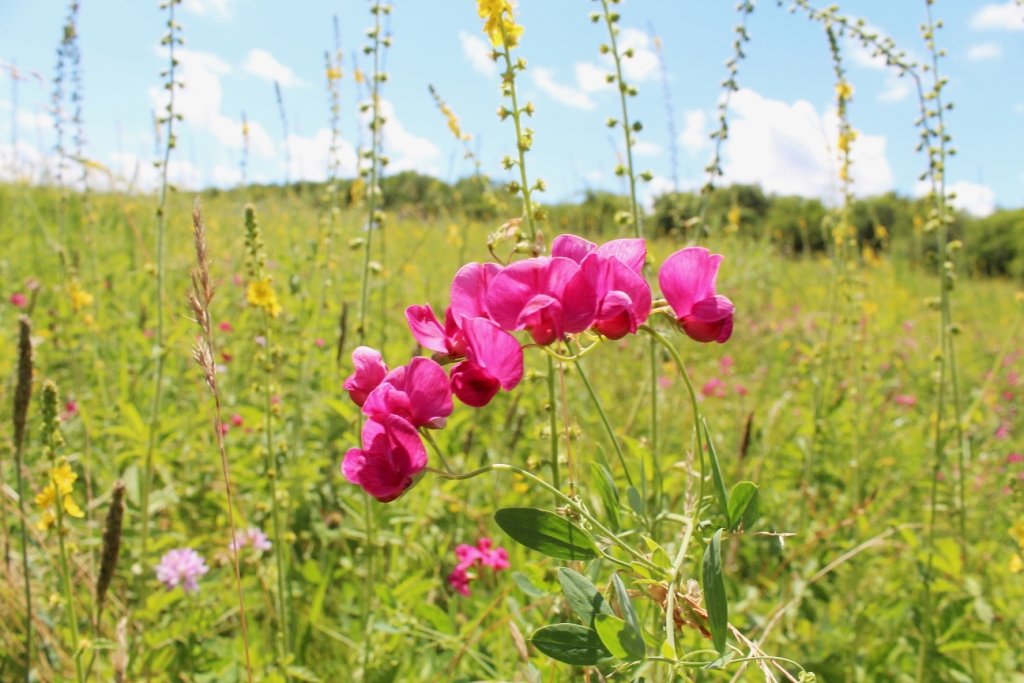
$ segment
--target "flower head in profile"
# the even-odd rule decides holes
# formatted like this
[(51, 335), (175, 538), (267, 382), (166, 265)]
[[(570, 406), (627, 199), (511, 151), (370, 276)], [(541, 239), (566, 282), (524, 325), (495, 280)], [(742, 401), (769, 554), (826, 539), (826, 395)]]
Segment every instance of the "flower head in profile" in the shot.
[(609, 241), (599, 247), (595, 244), (574, 235), (565, 234), (556, 238), (552, 244), (552, 256), (569, 258), (580, 265), (585, 276), (595, 293), (597, 304), (594, 325), (597, 331), (610, 339), (617, 340), (628, 334), (635, 334), (638, 326), (647, 320), (651, 307), (651, 289), (641, 273), (646, 257), (646, 247), (643, 239), (621, 239)]
[(504, 43), (510, 48), (515, 47), (523, 33), (523, 27), (515, 23), (514, 14), (515, 4), (509, 0), (477, 0), (479, 17), (485, 21), (483, 32), (489, 36), (494, 47), (501, 47)]
[(173, 549), (163, 556), (159, 564), (155, 567), (158, 580), (166, 586), (167, 590), (171, 590), (180, 585), (186, 594), (198, 591), (199, 587), (197, 582), (198, 578), (208, 572), (209, 568), (205, 563), (204, 558), (191, 548)]
[(266, 277), (261, 279), (250, 282), (247, 288), (246, 296), (247, 302), (251, 305), (261, 308), (272, 317), (277, 317), (283, 310), (278, 300), (270, 278)]
[(383, 423), (387, 417), (397, 415), (416, 428), (425, 427), (439, 429), (445, 426), (447, 417), (453, 412), (452, 394), (448, 378), (444, 370), (436, 361), (423, 357), (415, 357), (407, 365), (396, 368), (387, 374), (376, 388), (371, 391), (363, 405), (363, 413), (372, 420)]
[(548, 345), (565, 336), (585, 331), (594, 322), (597, 306), (595, 291), (578, 264), (568, 257), (538, 257), (517, 262), (505, 268), (495, 276), (486, 296), (486, 308), (492, 320), (506, 331), (527, 330), (538, 345)]
[(396, 499), (415, 483), (417, 476), (427, 465), (427, 454), (416, 428), (406, 420), (396, 415), (389, 415), (381, 421), (368, 420), (364, 425), (362, 433), (362, 448), (352, 448), (345, 454), (341, 467), (343, 475), (351, 483), (361, 486), (368, 493), (382, 502), (389, 502)]
[(523, 352), (515, 338), (510, 334), (502, 330), (492, 321), (482, 318), (463, 319), (466, 344), (466, 359), (451, 369), (451, 387), (454, 394), (464, 403), (473, 407), (482, 407), (488, 404), (500, 389), (511, 390), (519, 384), (523, 375)]
[(409, 306), (404, 313), (413, 336), (421, 346), (435, 352), (435, 358), (442, 362), (449, 360), (458, 360), (465, 357), (465, 341), (461, 328), (456, 322), (451, 305), (445, 312), (445, 324), (442, 326), (429, 304)]
[(727, 297), (715, 294), (715, 283), (719, 267), (723, 259), (722, 255), (711, 255), (707, 249), (700, 247), (688, 247), (673, 254), (663, 263), (659, 273), (659, 282), (662, 292), (674, 312), (680, 327), (691, 339), (703, 343), (712, 342), (723, 343), (730, 338), (733, 328), (734, 305)]
[(383, 381), (388, 372), (388, 368), (379, 352), (368, 347), (360, 346), (355, 349), (352, 354), (354, 373), (346, 379), (343, 385), (356, 405), (362, 407), (370, 393)]

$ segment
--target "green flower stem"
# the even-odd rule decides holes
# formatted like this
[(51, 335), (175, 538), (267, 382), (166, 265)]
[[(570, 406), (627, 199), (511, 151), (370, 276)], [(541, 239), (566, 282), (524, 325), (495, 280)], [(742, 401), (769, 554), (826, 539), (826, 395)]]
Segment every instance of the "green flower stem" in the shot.
[(615, 449), (629, 485), (634, 486), (629, 470), (626, 464), (619, 440), (617, 438), (606, 414), (587, 376), (581, 363), (576, 360), (576, 366), (578, 373), (581, 378), (596, 409), (611, 441)]
[(547, 357), (548, 364), (547, 383), (549, 402), (550, 457), (550, 461), (553, 481), (555, 490), (560, 491), (560, 475), (558, 459), (558, 444), (556, 398), (555, 383), (554, 377), (555, 369), (554, 360), (550, 354)]
[[(457, 481), (471, 479), (491, 471), (508, 471), (519, 475), (537, 484), (554, 495), (558, 501), (562, 502), (583, 518), (609, 540), (632, 557), (637, 562), (660, 573), (664, 571), (622, 540), (598, 521), (580, 504), (541, 478), (526, 470), (515, 466), (502, 463), (494, 463), (463, 474), (454, 474), (428, 468), (426, 470), (440, 477)], [(602, 554), (603, 558), (623, 566), (629, 566), (629, 564), (615, 558)]]
[(454, 473), (449, 463), (445, 457), (431, 434), (429, 429), (425, 428), (420, 428), (420, 433), (431, 446), (441, 462), (446, 471), (450, 474)]
[(518, 154), (520, 174), (521, 189), (525, 213), (531, 241), (534, 242), (537, 234), (531, 201), (531, 191), (528, 183), (525, 165), (525, 153), (521, 125), (521, 116), (522, 112), (519, 108), (515, 86), (515, 75), (511, 60), (508, 39), (503, 20), (498, 22), (502, 33), (503, 49), (502, 55), (506, 63), (505, 82), (507, 83), (512, 105), (512, 117), (514, 122), (516, 134), (516, 146)]
[(598, 338), (595, 342), (586, 347), (581, 347), (581, 349), (576, 355), (568, 356), (561, 355), (546, 346), (542, 346), (538, 347), (551, 357), (561, 362), (575, 362), (591, 352), (596, 348), (600, 346), (603, 341), (606, 341), (604, 336)]
[(84, 683), (85, 680), (81, 657), (77, 619), (74, 608), (74, 598), (65, 539), (63, 497), (54, 473), (56, 466), (54, 459), (56, 445), (52, 430), (48, 429), (47, 441), (51, 460), (51, 483), (53, 487), (56, 513), (56, 530), (58, 538), (59, 552), (59, 562), (65, 605), (65, 611), (70, 629), (77, 683)]
[(265, 344), (264, 351), (265, 372), (264, 393), (266, 467), (268, 476), (271, 500), (275, 558), (278, 577), (278, 621), (280, 631), (278, 641), (278, 653), (283, 665), (289, 651), (288, 624), (286, 590), (286, 569), (285, 546), (282, 529), (281, 513), (277, 495), (277, 478), (279, 474), (277, 470), (273, 450), (272, 391), (272, 378), (273, 368), (271, 356), (271, 331), (268, 315), (264, 309), (263, 315)]
[[(674, 617), (676, 588), (682, 576), (682, 567), (694, 528), (694, 520), (687, 517), (683, 538), (673, 563), (672, 572), (666, 597), (666, 619), (665, 623), (667, 643), (675, 654), (675, 622)], [(695, 507), (700, 508), (700, 497)]]
[(373, 53), (374, 70), (371, 97), (372, 120), (371, 125), (371, 169), (367, 203), (368, 207), (367, 233), (364, 243), (358, 333), (361, 345), (366, 341), (366, 318), (369, 305), (369, 267), (374, 221), (376, 210), (378, 175), (378, 153), (380, 142), (381, 125), (379, 115), (380, 61), (381, 8), (379, 0), (375, 4), (373, 13), (375, 18)]

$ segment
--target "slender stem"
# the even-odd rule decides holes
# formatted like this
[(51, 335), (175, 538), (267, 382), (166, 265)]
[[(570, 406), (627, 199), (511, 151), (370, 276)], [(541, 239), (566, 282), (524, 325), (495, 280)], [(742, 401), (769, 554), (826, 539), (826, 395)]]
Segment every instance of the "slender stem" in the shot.
[(51, 456), (51, 485), (53, 486), (56, 512), (56, 530), (58, 538), (59, 552), (59, 561), (65, 605), (65, 612), (67, 616), (70, 629), (77, 683), (81, 683), (85, 681), (81, 657), (77, 619), (74, 607), (74, 596), (65, 541), (64, 516), (63, 500), (61, 490), (54, 473), (56, 466), (52, 461), (52, 455), (55, 451), (55, 442), (52, 430), (48, 434), (48, 445)]
[(592, 385), (587, 376), (581, 363), (577, 359), (576, 367), (579, 374), (597, 411), (616, 452), (629, 485), (634, 486), (633, 481), (625, 460), (619, 441), (601, 404)]
[(658, 383), (657, 342), (652, 338), (650, 342), (649, 354), (650, 364), (650, 385), (651, 397), (650, 408), (649, 439), (654, 481), (655, 494), (658, 506), (660, 507), (663, 488), (663, 480), (659, 458), (658, 417)]
[(24, 478), (22, 469), (23, 453), (23, 438), (18, 440), (15, 445), (15, 463), (16, 469), (21, 542), (22, 569), (24, 580), (24, 595), (26, 610), (25, 625), (26, 629), (25, 652), (25, 682), (29, 683), (31, 679), (31, 659), (33, 636), (32, 620), (33, 616), (30, 568), (28, 562), (28, 536), (26, 520)]
[(380, 18), (381, 8), (379, 0), (375, 4), (373, 12), (375, 18), (374, 39), (372, 51), (374, 64), (373, 81), (371, 92), (371, 109), (372, 113), (371, 130), (371, 160), (370, 183), (368, 190), (368, 216), (363, 254), (362, 280), (358, 332), (361, 345), (366, 340), (366, 318), (369, 305), (369, 265), (378, 191), (378, 178), (380, 135), (382, 123), (379, 115), (380, 61), (380, 39), (381, 25)]
[(449, 463), (445, 457), (431, 434), (429, 429), (425, 428), (421, 428), (420, 431), (421, 435), (425, 438), (437, 455), (443, 466), (448, 473), (454, 473)]
[(521, 126), (521, 111), (518, 105), (517, 94), (515, 86), (515, 74), (511, 60), (507, 34), (503, 20), (498, 22), (501, 29), (504, 49), (502, 55), (506, 64), (506, 71), (504, 75), (504, 80), (507, 85), (512, 105), (512, 117), (514, 122), (516, 135), (516, 144), (520, 174), (521, 190), (523, 198), (524, 211), (529, 231), (531, 242), (535, 241), (537, 232), (531, 201), (531, 190), (527, 178), (525, 163), (525, 153), (528, 148), (524, 143)]
[(581, 349), (576, 355), (568, 356), (564, 356), (552, 350), (547, 346), (538, 347), (551, 357), (561, 362), (575, 362), (587, 355), (602, 344), (606, 337), (601, 336), (595, 342), (586, 347), (581, 347)]
[(550, 463), (554, 488), (560, 491), (560, 475), (558, 457), (558, 441), (557, 426), (556, 399), (554, 375), (555, 371), (554, 360), (549, 354), (547, 358), (548, 363), (547, 380), (549, 403), (550, 457)]

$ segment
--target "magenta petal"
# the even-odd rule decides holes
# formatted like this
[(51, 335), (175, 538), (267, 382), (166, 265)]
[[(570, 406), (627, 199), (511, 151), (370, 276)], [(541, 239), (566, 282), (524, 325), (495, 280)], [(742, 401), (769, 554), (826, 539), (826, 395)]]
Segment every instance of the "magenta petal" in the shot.
[(715, 296), (715, 279), (723, 257), (719, 255), (711, 255), (707, 249), (700, 247), (688, 247), (673, 254), (663, 263), (659, 273), (659, 282), (662, 292), (679, 319), (689, 315), (695, 302)]
[(597, 254), (605, 258), (616, 257), (635, 273), (640, 274), (645, 263), (647, 253), (645, 240), (641, 238), (611, 240), (597, 248)]
[(356, 448), (352, 448), (347, 451), (344, 457), (341, 468), (346, 480), (353, 484), (360, 485), (359, 474), (366, 465), (366, 458), (363, 450)]
[(488, 373), (500, 382), (502, 388), (507, 391), (516, 387), (522, 379), (523, 371), (523, 353), (519, 344), (512, 335), (502, 330), (493, 322), (482, 318), (464, 319), (465, 332), (468, 344), (467, 357), (476, 365), (487, 370)]
[(406, 473), (411, 476), (419, 473), (426, 467), (428, 460), (427, 453), (419, 435), (414, 426), (397, 416), (390, 416), (386, 424), (387, 431), (394, 448), (395, 454), (402, 454), (403, 463)]
[(734, 319), (731, 313), (723, 322), (722, 328), (720, 333), (716, 340), (718, 344), (725, 343), (730, 338), (733, 330), (734, 323)]
[(593, 252), (597, 249), (597, 245), (582, 238), (571, 234), (565, 234), (557, 237), (553, 240), (551, 248), (551, 255), (554, 257), (564, 257), (570, 259), (578, 264), (582, 263), (585, 257)]
[(431, 424), (448, 417), (453, 411), (452, 397), (447, 376), (443, 368), (435, 361), (422, 357), (412, 358), (407, 370), (405, 390), (410, 400), (410, 412), (413, 418), (412, 422), (417, 427)]
[(578, 333), (588, 328), (593, 324), (597, 310), (597, 299), (596, 292), (583, 271), (579, 270), (566, 285), (561, 295), (561, 300), (563, 311), (563, 328), (565, 333)]
[(486, 406), (500, 390), (501, 383), (486, 370), (469, 361), (463, 361), (451, 369), (451, 388), (454, 394), (465, 404), (471, 407), (478, 408)]
[(510, 331), (524, 328), (519, 326), (520, 313), (535, 295), (546, 290), (545, 274), (547, 259), (538, 258), (517, 262), (505, 268), (494, 279), (486, 293), (486, 309), (492, 319), (504, 330)]
[(502, 268), (496, 264), (490, 263), (483, 264), (477, 263), (469, 263), (461, 268), (453, 279), (450, 296), (451, 306), (457, 323), (464, 317), (489, 317), (486, 301), (490, 285)]
[(597, 320), (603, 320), (617, 316), (623, 312), (631, 309), (632, 305), (632, 301), (625, 293), (618, 291), (611, 291), (606, 294), (600, 305), (597, 315)]
[(353, 351), (352, 356), (354, 367), (354, 373), (345, 380), (344, 387), (349, 393), (353, 401), (361, 407), (366, 400), (368, 395), (382, 382), (388, 373), (388, 369), (379, 352), (368, 347), (360, 346)]
[(420, 345), (432, 351), (443, 353), (447, 353), (446, 336), (445, 332), (428, 303), (422, 306), (416, 305), (409, 306), (404, 312), (413, 336)]
[(724, 296), (719, 295), (704, 299), (694, 303), (691, 310), (691, 314), (694, 318), (703, 322), (716, 322), (734, 314), (735, 307), (731, 300)]

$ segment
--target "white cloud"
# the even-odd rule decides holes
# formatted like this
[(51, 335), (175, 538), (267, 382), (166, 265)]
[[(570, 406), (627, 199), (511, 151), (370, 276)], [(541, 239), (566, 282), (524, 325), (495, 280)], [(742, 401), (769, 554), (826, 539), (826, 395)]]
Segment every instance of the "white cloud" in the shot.
[(1000, 58), (1002, 54), (1002, 49), (1000, 44), (995, 42), (989, 42), (973, 46), (968, 50), (967, 55), (968, 59), (975, 62)]
[[(386, 119), (382, 132), (384, 150), (390, 161), (386, 168), (386, 173), (394, 173), (409, 170), (436, 176), (440, 172), (435, 162), (441, 155), (440, 149), (428, 139), (416, 136), (407, 130), (397, 116), (392, 102), (381, 98), (380, 107), (380, 115)], [(370, 139), (371, 133), (368, 128), (372, 113), (368, 111), (360, 115), (361, 124), (364, 128), (364, 139)], [(351, 156), (353, 167), (355, 162), (355, 151)], [(347, 167), (343, 156), (343, 167)]]
[[(221, 76), (231, 73), (231, 67), (213, 53), (182, 49), (175, 52), (180, 64), (180, 78), (185, 84), (185, 88), (175, 91), (175, 112), (183, 114), (185, 125), (192, 125), (210, 132), (223, 144), (232, 148), (240, 149), (243, 144), (241, 120), (226, 116), (220, 112), (223, 93), (220, 81)], [(257, 122), (249, 121), (250, 148), (254, 153), (267, 158), (275, 156), (274, 145), (264, 128)], [(154, 108), (162, 112), (167, 102), (167, 92), (163, 87), (153, 86), (149, 92)]]
[(33, 131), (40, 131), (52, 129), (54, 125), (53, 115), (41, 111), (30, 112), (25, 110), (19, 109), (17, 113), (17, 123), (19, 128), (26, 129)]
[(990, 4), (981, 8), (971, 17), (970, 26), (974, 29), (991, 29), (1017, 31), (1024, 31), (1024, 6), (1018, 4), (1013, 0), (1000, 4)]
[(877, 95), (877, 100), (885, 102), (894, 102), (902, 100), (910, 94), (911, 90), (908, 80), (904, 77), (900, 77), (898, 73), (894, 72), (890, 72), (887, 76), (885, 82), (885, 89)]
[(679, 136), (679, 142), (692, 154), (710, 147), (711, 143), (706, 129), (708, 120), (707, 114), (702, 110), (692, 110), (685, 113), (685, 128)]
[(221, 165), (216, 165), (209, 171), (210, 184), (214, 186), (226, 189), (235, 187), (240, 184), (242, 177), (240, 169)]
[[(154, 192), (162, 183), (161, 170), (155, 167), (150, 159), (140, 158), (130, 153), (113, 153), (109, 156), (110, 162), (108, 168), (114, 178), (104, 175), (101, 186), (109, 188), (111, 181), (120, 189), (129, 191)], [(202, 185), (202, 172), (190, 162), (178, 160), (172, 159), (168, 165), (168, 182), (175, 186), (180, 190), (191, 191), (200, 189)]]
[[(623, 28), (617, 43), (621, 53), (631, 48), (634, 53), (632, 58), (623, 56), (622, 65), (626, 82), (641, 82), (646, 81), (656, 76), (659, 69), (659, 60), (657, 54), (648, 48), (651, 40), (646, 33), (638, 29), (632, 28)], [(613, 63), (611, 55), (607, 55), (608, 61)]]
[[(331, 131), (327, 128), (321, 128), (313, 137), (290, 135), (287, 140), (290, 163), (287, 174), (291, 180), (304, 180), (318, 182), (327, 180), (330, 163)], [(339, 175), (350, 176), (356, 173), (356, 153), (351, 144), (342, 139), (337, 142), (337, 159), (339, 166)], [(385, 126), (385, 130), (391, 124), (390, 120)]]
[(223, 19), (228, 18), (232, 15), (231, 6), (235, 0), (184, 0), (183, 7), (185, 10), (201, 16), (211, 16)]
[(1014, 112), (1024, 114), (1024, 103), (1019, 103), (1014, 106)]
[(297, 78), (291, 68), (281, 64), (267, 51), (260, 49), (253, 49), (249, 54), (242, 68), (248, 72), (270, 82), (276, 82), (285, 87), (305, 84), (302, 80)]
[(613, 89), (613, 85), (607, 82), (607, 76), (609, 71), (590, 62), (580, 62), (575, 65), (575, 73), (577, 84), (581, 90), (587, 93), (595, 92), (607, 89)]
[(482, 75), (493, 78), (497, 73), (497, 65), (491, 58), (492, 49), (483, 39), (478, 36), (470, 34), (464, 31), (459, 31), (459, 37), (465, 58), (469, 61), (473, 70)]
[(572, 86), (555, 83), (553, 70), (545, 67), (533, 67), (532, 72), (534, 84), (557, 101), (571, 107), (586, 110), (594, 110), (595, 104), (587, 93)]
[[(887, 64), (886, 57), (880, 54), (876, 54), (850, 35), (846, 37), (844, 47), (845, 55), (850, 62), (866, 69), (883, 71), (888, 70), (884, 85), (884, 90), (877, 95), (876, 100), (884, 102), (894, 102), (902, 100), (910, 94), (910, 86), (906, 78), (901, 78), (895, 67), (891, 67)], [(881, 30), (869, 24), (862, 27), (866, 33), (881, 36), (886, 35)], [(911, 61), (915, 60), (914, 54), (907, 54), (906, 59)]]
[(633, 146), (633, 151), (634, 155), (643, 156), (655, 156), (661, 153), (661, 148), (656, 144), (645, 141), (637, 141)]
[[(723, 151), (725, 181), (735, 183), (758, 183), (767, 192), (815, 197), (834, 202), (839, 192), (838, 167), (835, 142), (838, 136), (838, 119), (834, 111), (821, 115), (808, 101), (798, 100), (792, 104), (768, 99), (749, 89), (741, 89), (733, 95), (731, 102), (732, 118), (729, 137), (725, 141)], [(853, 144), (851, 153), (853, 188), (858, 195), (872, 195), (890, 190), (895, 182), (885, 154), (887, 138), (860, 133)]]
[[(985, 185), (963, 181), (958, 181), (947, 186), (946, 190), (950, 205), (978, 217), (983, 217), (991, 214), (995, 209), (995, 194), (993, 190)], [(930, 181), (924, 180), (916, 183), (914, 189), (914, 195), (918, 197), (926, 196), (931, 190)]]

